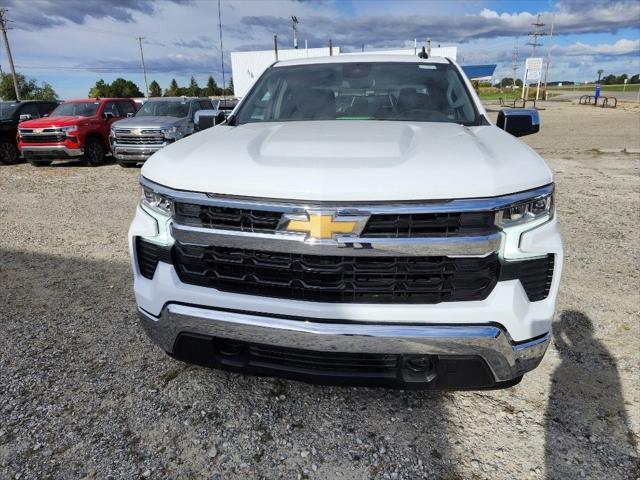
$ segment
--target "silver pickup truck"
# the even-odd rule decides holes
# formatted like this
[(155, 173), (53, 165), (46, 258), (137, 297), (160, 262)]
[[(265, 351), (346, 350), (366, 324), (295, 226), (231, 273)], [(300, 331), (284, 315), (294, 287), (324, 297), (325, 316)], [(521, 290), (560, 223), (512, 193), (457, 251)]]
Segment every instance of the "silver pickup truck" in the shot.
[(119, 165), (126, 167), (130, 167), (145, 161), (154, 153), (169, 144), (193, 133), (195, 113), (201, 110), (209, 110), (213, 108), (212, 101), (207, 98), (173, 97), (150, 98), (138, 111), (134, 117), (116, 122), (111, 127), (110, 139), (112, 152)]

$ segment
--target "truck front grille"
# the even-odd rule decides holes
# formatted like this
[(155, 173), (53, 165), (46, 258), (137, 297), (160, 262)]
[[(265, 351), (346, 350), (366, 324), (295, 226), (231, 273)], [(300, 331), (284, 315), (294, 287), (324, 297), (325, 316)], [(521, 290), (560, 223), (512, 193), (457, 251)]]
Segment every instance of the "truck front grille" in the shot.
[(145, 129), (140, 131), (140, 134), (133, 134), (131, 129), (115, 129), (115, 135), (116, 143), (120, 145), (162, 145), (165, 141), (164, 136), (159, 129)]
[(224, 229), (253, 232), (267, 232), (274, 233), (282, 214), (279, 212), (254, 210), (233, 208), (217, 206), (210, 206), (181, 203), (175, 203), (175, 219), (178, 223), (187, 225), (207, 228)]
[(412, 257), (363, 257), (308, 255), (271, 252), (212, 246), (194, 246), (175, 243), (173, 259), (175, 268), (182, 282), (196, 285), (209, 287), (228, 292), (310, 301), (349, 303), (415, 303), (432, 304), (441, 302), (479, 300), (486, 299), (498, 280), (499, 264), (497, 253), (483, 258)]
[[(370, 217), (361, 236), (371, 238), (377, 237), (382, 238), (449, 237), (479, 235), (487, 235), (497, 231), (493, 212), (483, 212), (457, 213), (434, 213), (389, 215), (375, 214)], [(282, 216), (281, 212), (183, 203), (176, 203), (174, 218), (179, 224), (204, 228), (266, 233), (274, 233)]]
[(29, 135), (25, 135), (21, 135), (21, 139), (23, 143), (56, 143), (63, 142), (65, 138), (65, 134), (51, 134)]
[(406, 237), (422, 237), (429, 236), (446, 237), (468, 235), (485, 235), (496, 231), (493, 212), (475, 212), (465, 213), (456, 212), (454, 213), (436, 213), (402, 214), (391, 215), (385, 214), (376, 214), (371, 216), (362, 234), (363, 237), (389, 237), (393, 238)]

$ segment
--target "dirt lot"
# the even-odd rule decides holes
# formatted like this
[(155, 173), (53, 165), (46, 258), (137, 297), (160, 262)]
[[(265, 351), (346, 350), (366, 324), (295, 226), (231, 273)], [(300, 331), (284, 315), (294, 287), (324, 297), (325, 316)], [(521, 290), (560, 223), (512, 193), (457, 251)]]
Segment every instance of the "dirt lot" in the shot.
[(638, 477), (638, 434), (640, 430), (640, 291), (638, 245), (640, 194), (640, 111), (637, 106), (606, 110), (554, 102), (542, 113), (542, 133), (526, 140), (548, 159), (557, 176), (557, 202), (565, 240), (566, 260), (552, 345), (540, 367), (512, 389), (488, 392), (423, 393), (363, 388), (323, 387), (273, 379), (245, 377), (181, 364), (167, 357), (147, 339), (137, 321), (125, 235), (136, 202), (138, 171), (111, 165), (91, 169), (73, 165), (38, 169), (27, 164), (0, 168), (0, 479), (140, 478), (318, 478), (362, 479), (467, 478), (593, 478), (626, 479)]

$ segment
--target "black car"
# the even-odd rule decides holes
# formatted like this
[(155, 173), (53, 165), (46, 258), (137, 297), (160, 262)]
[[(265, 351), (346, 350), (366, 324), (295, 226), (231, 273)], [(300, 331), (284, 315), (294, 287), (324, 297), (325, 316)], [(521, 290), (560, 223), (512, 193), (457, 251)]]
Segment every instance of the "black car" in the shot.
[(19, 152), (17, 146), (16, 138), (18, 125), (21, 121), (42, 117), (48, 115), (59, 103), (52, 101), (25, 101), (21, 102), (9, 101), (0, 102), (0, 163), (5, 164), (9, 164), (16, 163), (19, 158)]

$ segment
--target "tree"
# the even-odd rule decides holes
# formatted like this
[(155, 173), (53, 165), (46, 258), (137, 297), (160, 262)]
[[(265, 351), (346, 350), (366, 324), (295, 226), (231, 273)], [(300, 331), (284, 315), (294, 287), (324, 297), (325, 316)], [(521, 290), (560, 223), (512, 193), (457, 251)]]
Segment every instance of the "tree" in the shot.
[(518, 87), (522, 87), (523, 85), (522, 80), (518, 79), (517, 78), (515, 82), (517, 88)]
[(234, 94), (234, 90), (233, 79), (231, 78), (228, 83), (227, 87), (223, 89), (223, 95), (233, 96)]
[(150, 97), (158, 97), (162, 96), (162, 90), (159, 84), (154, 79), (149, 85), (149, 93)]
[(39, 88), (37, 94), (36, 98), (40, 100), (45, 100), (54, 101), (58, 100), (58, 96), (50, 83), (44, 82), (41, 88)]
[(170, 83), (169, 89), (168, 87), (165, 91), (164, 97), (165, 96), (169, 96), (167, 97), (175, 96), (179, 96), (180, 94), (180, 88), (177, 83), (176, 79), (172, 79)]
[(632, 84), (636, 84), (640, 83), (640, 74), (636, 74), (632, 76), (631, 76), (628, 83)]
[(206, 88), (204, 90), (204, 95), (207, 96), (217, 96), (221, 95), (222, 91), (222, 89), (218, 86), (216, 82), (212, 76), (209, 76), (207, 82)]
[(141, 91), (136, 84), (129, 80), (126, 80), (122, 78), (118, 78), (111, 83), (109, 88), (110, 96), (117, 97), (132, 98), (139, 97), (143, 97), (144, 95)]
[(200, 96), (200, 89), (193, 75), (190, 79), (190, 83), (188, 88), (187, 89), (186, 94), (189, 96), (196, 97)]
[(99, 79), (96, 83), (89, 91), (89, 98), (99, 98), (110, 97), (110, 87), (103, 79)]
[(513, 78), (509, 77), (506, 77), (502, 79), (500, 83), (500, 87), (504, 88), (507, 87), (511, 87), (514, 85), (514, 81)]
[[(45, 82), (40, 87), (35, 79), (27, 79), (23, 74), (16, 73), (19, 93), (22, 100), (45, 99), (57, 99), (58, 97), (55, 91), (51, 85)], [(0, 76), (0, 97), (5, 100), (16, 100), (13, 80), (11, 75), (2, 73)]]

